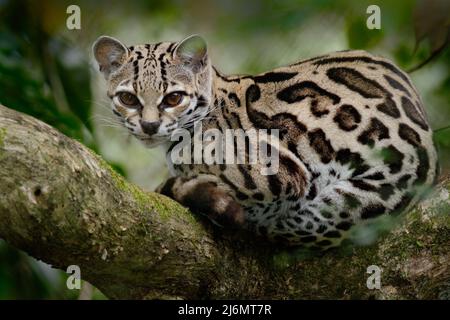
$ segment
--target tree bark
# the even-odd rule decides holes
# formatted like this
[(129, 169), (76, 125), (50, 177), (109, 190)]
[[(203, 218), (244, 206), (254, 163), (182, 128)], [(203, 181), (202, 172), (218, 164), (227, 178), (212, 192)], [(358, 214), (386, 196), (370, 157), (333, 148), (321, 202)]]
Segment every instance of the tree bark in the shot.
[[(450, 176), (445, 177), (430, 197), (402, 218), (402, 222), (372, 245), (347, 247), (323, 253), (312, 253), (302, 249), (277, 247), (242, 231), (232, 231), (217, 227), (168, 198), (158, 194), (146, 192), (126, 181), (111, 169), (107, 163), (89, 149), (38, 120), (0, 105), (0, 238), (34, 257), (63, 270), (70, 265), (78, 265), (81, 269), (81, 276), (101, 290), (108, 298), (149, 299), (153, 298), (214, 299), (308, 299), (312, 298), (339, 299), (394, 298), (433, 299), (450, 297), (450, 197)], [(371, 264), (381, 267), (381, 289), (369, 290), (366, 283), (368, 276), (367, 269)]]

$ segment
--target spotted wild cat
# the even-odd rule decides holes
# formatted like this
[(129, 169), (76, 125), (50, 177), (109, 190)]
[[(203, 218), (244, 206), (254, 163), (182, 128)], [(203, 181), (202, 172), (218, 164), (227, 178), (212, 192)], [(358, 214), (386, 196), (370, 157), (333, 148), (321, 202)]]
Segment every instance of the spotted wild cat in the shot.
[(264, 176), (260, 174), (260, 164), (253, 165), (245, 164), (190, 164), (174, 165), (168, 161), (173, 176), (160, 187), (160, 191), (196, 211), (206, 213), (213, 219), (241, 225), (270, 239), (294, 245), (301, 244), (325, 249), (339, 244), (356, 225), (363, 225), (382, 215), (398, 214), (416, 202), (422, 186), (431, 186), (436, 179), (438, 164), (430, 127), (420, 98), (409, 77), (389, 61), (362, 51), (337, 52), (303, 61), (255, 76), (225, 76), (213, 67), (207, 53), (205, 41), (200, 36), (192, 36), (180, 42), (165, 42), (127, 47), (114, 38), (102, 36), (93, 44), (94, 55), (108, 83), (108, 95), (112, 100), (113, 111), (130, 133), (150, 147), (164, 143), (168, 154), (173, 146), (169, 136), (178, 128), (192, 128), (195, 121), (202, 121), (203, 129), (217, 128), (222, 131), (229, 128), (256, 129), (279, 129), (279, 170), (277, 174)]

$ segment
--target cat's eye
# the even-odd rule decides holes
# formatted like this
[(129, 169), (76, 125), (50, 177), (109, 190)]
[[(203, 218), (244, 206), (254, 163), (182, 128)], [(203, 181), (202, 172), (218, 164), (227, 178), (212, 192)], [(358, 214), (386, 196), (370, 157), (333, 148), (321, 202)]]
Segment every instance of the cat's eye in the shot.
[(168, 108), (177, 106), (182, 102), (184, 94), (181, 92), (174, 92), (167, 94), (164, 98), (162, 102), (162, 106)]
[(140, 106), (140, 103), (138, 99), (135, 95), (128, 92), (119, 92), (118, 95), (120, 102), (126, 106), (132, 108), (136, 108)]

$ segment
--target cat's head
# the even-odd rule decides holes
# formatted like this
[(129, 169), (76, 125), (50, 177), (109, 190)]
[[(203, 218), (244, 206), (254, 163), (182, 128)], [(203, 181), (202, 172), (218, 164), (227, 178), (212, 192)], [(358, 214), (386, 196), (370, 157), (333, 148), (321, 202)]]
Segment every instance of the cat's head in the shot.
[(178, 128), (191, 128), (195, 120), (200, 120), (207, 115), (212, 96), (212, 87), (211, 66), (207, 53), (206, 43), (200, 36), (194, 35), (180, 42), (165, 42), (154, 44), (139, 45), (127, 47), (114, 38), (103, 36), (97, 39), (93, 46), (93, 52), (98, 64), (108, 83), (108, 95), (112, 100), (112, 106), (114, 114), (119, 117), (126, 128), (146, 145), (150, 147), (167, 142), (170, 138), (172, 132)]

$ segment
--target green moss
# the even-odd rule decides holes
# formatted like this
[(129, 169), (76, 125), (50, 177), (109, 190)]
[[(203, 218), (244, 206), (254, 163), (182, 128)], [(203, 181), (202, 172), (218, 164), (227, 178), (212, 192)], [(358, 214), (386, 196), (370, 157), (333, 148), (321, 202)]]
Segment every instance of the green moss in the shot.
[(282, 270), (289, 267), (294, 261), (293, 256), (289, 254), (286, 252), (281, 252), (279, 253), (274, 255), (273, 258), (273, 266), (275, 270)]
[(194, 225), (198, 223), (196, 217), (180, 204), (173, 200), (152, 192), (145, 192), (135, 185), (126, 181), (125, 178), (112, 169), (110, 165), (93, 151), (89, 150), (98, 161), (100, 167), (104, 169), (108, 172), (117, 188), (122, 191), (131, 194), (131, 196), (137, 203), (138, 207), (144, 211), (150, 208), (157, 212), (162, 219), (165, 220), (175, 217), (174, 216)]
[[(427, 219), (423, 220), (423, 212), (420, 210), (415, 210), (409, 213), (404, 226), (400, 227), (400, 233), (391, 234), (382, 242), (387, 243), (392, 243), (392, 245), (382, 247), (379, 253), (381, 259), (385, 265), (392, 269), (395, 266), (401, 266), (407, 263), (408, 259), (417, 255), (421, 252), (427, 252), (434, 256), (438, 256), (445, 255), (448, 249), (448, 243), (450, 236), (449, 228), (450, 216), (446, 213), (450, 210), (445, 211), (440, 208), (438, 214), (433, 214)], [(436, 208), (429, 208), (431, 213)]]
[(4, 140), (6, 136), (6, 128), (0, 128), (0, 147), (3, 147), (4, 143)]

